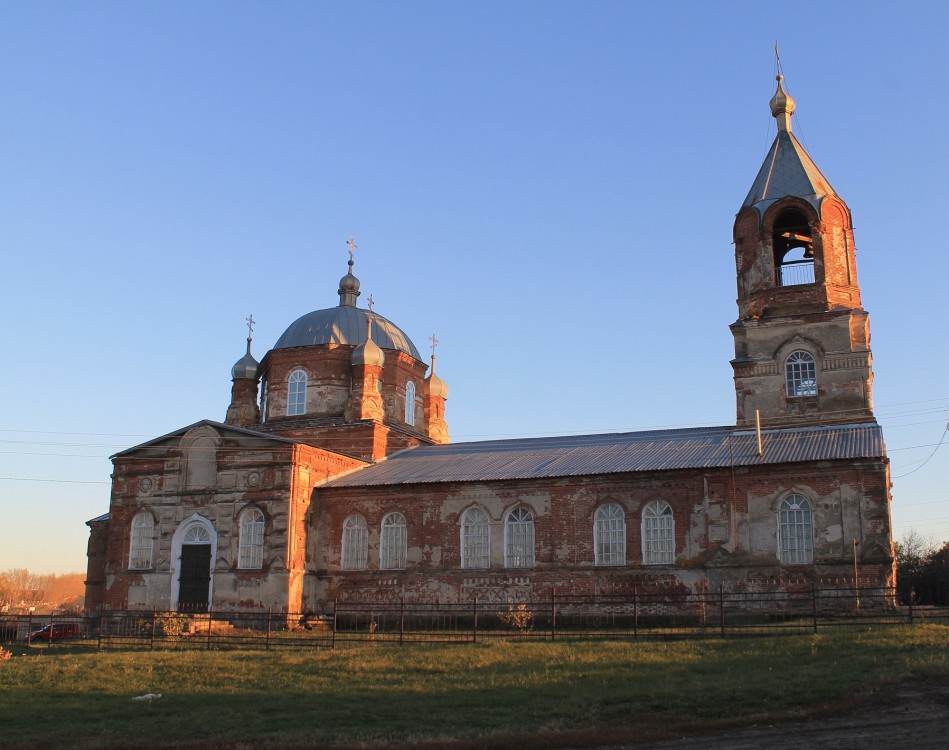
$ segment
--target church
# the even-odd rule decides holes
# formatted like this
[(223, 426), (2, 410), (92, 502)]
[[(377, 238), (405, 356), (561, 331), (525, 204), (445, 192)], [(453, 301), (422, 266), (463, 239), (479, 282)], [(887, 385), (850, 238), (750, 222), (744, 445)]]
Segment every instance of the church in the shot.
[(882, 434), (873, 412), (869, 316), (861, 305), (850, 211), (792, 133), (794, 103), (779, 78), (770, 106), (777, 135), (733, 222), (739, 315), (734, 324), (735, 425), (625, 433), (451, 443), (446, 418), (447, 384), (436, 375), (434, 350), (427, 364), (410, 337), (389, 319), (357, 304), (360, 293), (352, 253), (334, 306), (308, 313), (292, 323), (258, 363), (248, 334), (246, 354), (232, 367), (232, 398), (223, 423), (206, 419), (116, 454), (109, 510), (90, 522), (86, 600), (88, 611), (129, 610), (326, 612), (333, 601), (496, 602), (541, 600), (553, 592), (595, 596), (657, 590), (783, 591), (810, 585), (883, 589), (894, 584), (889, 465)]

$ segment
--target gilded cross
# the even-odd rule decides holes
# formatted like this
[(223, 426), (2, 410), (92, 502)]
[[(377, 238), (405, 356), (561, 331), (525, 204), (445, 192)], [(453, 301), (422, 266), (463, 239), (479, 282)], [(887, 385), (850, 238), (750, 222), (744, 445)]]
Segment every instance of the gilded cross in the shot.
[(371, 293), (368, 299), (367, 304), (367, 305), (370, 312), (373, 312), (373, 308), (374, 300), (372, 295)]
[(252, 338), (253, 328), (256, 321), (254, 321), (252, 314), (245, 319), (248, 327), (248, 339)]
[(352, 235), (346, 243), (349, 249), (350, 261), (353, 261), (354, 257), (354, 251), (358, 246), (354, 241), (354, 237), (353, 239)]
[(439, 342), (436, 337), (434, 332), (430, 338), (432, 354), (434, 358), (436, 347)]

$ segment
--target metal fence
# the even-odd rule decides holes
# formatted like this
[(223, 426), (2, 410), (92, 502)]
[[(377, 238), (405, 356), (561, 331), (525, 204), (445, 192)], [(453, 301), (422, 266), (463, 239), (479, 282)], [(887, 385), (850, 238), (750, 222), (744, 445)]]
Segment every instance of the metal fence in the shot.
[(214, 611), (198, 614), (151, 611), (104, 611), (95, 615), (0, 615), (0, 643), (24, 643), (35, 648), (230, 648), (255, 649), (330, 648), (343, 643), (468, 643), (503, 638), (562, 640), (768, 636), (809, 633), (831, 628), (910, 624), (921, 621), (949, 624), (949, 609), (898, 604), (894, 590), (840, 588), (769, 592), (635, 592), (628, 595), (570, 596), (553, 594), (543, 601), (486, 602), (475, 599), (466, 603), (413, 602), (399, 599), (383, 602), (339, 601), (323, 616), (306, 613)]

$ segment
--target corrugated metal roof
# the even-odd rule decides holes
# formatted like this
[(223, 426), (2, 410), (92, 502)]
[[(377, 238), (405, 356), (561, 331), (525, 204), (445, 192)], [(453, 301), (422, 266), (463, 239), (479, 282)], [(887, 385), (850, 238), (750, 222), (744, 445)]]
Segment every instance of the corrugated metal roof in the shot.
[(375, 465), (327, 482), (323, 487), (346, 487), (545, 478), (684, 469), (776, 464), (812, 461), (884, 457), (885, 451), (881, 428), (875, 423), (762, 431), (763, 455), (757, 456), (756, 432), (728, 426), (720, 427), (477, 442), (413, 448), (393, 455)]
[(779, 131), (742, 206), (754, 206), (762, 216), (769, 206), (784, 197), (795, 196), (806, 200), (819, 212), (822, 198), (832, 195), (836, 195), (835, 191), (793, 134), (786, 131)]

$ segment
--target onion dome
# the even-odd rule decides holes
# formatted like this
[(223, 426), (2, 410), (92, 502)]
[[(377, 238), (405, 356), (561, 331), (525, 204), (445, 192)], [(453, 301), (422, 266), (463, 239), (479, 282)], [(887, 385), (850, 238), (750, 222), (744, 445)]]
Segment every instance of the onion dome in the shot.
[(446, 399), (448, 395), (448, 386), (441, 378), (436, 375), (435, 370), (435, 355), (433, 354), (431, 358), (431, 372), (429, 376), (425, 381), (427, 385), (429, 395)]
[(239, 379), (256, 380), (258, 372), (259, 362), (251, 355), (251, 338), (248, 336), (246, 354), (234, 364), (231, 371), (232, 379), (236, 380)]
[(349, 269), (347, 274), (341, 278), (338, 291), (341, 306), (355, 306), (355, 302), (360, 293), (359, 290), (360, 284), (359, 279), (352, 274), (354, 262), (352, 258), (348, 262)]
[(796, 106), (793, 98), (785, 92), (782, 85), (783, 75), (776, 76), (777, 84), (776, 92), (770, 101), (770, 107), (772, 114), (777, 120), (779, 130), (791, 131), (791, 126), (790, 117), (794, 114)]
[(371, 332), (372, 322), (372, 316), (367, 314), (367, 325), (366, 340), (354, 349), (351, 356), (351, 361), (352, 365), (368, 365), (382, 367), (385, 357), (383, 350), (373, 341)]

